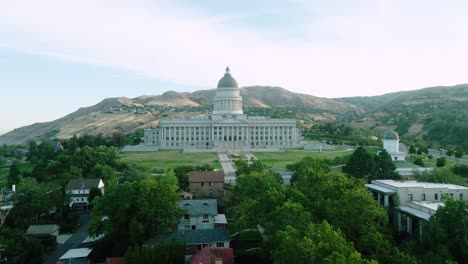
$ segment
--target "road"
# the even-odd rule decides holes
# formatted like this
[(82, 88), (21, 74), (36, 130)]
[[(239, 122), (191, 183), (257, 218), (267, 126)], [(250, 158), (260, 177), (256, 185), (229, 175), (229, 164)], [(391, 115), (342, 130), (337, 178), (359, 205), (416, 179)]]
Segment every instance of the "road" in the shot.
[(56, 264), (59, 258), (63, 255), (70, 249), (77, 248), (80, 244), (88, 235), (88, 229), (90, 222), (90, 212), (83, 212), (80, 216), (80, 226), (78, 230), (62, 245), (59, 244), (57, 249), (53, 252), (45, 256), (43, 264)]
[(456, 158), (452, 155), (453, 156), (447, 156), (445, 152), (434, 149), (429, 149), (429, 154), (437, 158), (441, 157), (445, 157), (449, 160), (455, 161), (453, 160), (458, 160), (462, 163), (464, 164), (468, 164), (468, 155), (466, 154), (461, 158)]

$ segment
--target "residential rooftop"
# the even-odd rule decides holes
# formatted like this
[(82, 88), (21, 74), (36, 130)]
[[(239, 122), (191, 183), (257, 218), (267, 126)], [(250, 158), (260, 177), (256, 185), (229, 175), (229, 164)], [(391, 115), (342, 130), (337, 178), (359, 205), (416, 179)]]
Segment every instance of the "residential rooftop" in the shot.
[(194, 199), (190, 200), (183, 200), (179, 202), (179, 207), (182, 209), (186, 210), (190, 215), (195, 216), (201, 215), (204, 214), (208, 214), (214, 216), (218, 214), (217, 211), (217, 200), (215, 199)]

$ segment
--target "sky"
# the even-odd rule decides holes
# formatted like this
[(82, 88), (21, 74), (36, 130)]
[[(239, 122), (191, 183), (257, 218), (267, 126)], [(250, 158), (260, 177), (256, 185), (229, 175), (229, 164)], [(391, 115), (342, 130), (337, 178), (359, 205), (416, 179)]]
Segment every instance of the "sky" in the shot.
[(123, 96), (132, 98), (142, 95), (157, 95), (169, 90), (190, 91), (214, 88), (228, 64), (240, 86), (259, 85), (280, 86), (295, 92), (330, 98), (354, 96), (369, 96), (433, 86), (468, 83), (467, 65), (468, 57), (468, 1), (409, 0), (238, 0), (234, 1), (202, 0), (159, 1), (155, 0), (28, 0), (1, 0), (0, 6), (0, 134), (28, 124), (55, 120), (80, 108), (93, 105), (106, 98)]

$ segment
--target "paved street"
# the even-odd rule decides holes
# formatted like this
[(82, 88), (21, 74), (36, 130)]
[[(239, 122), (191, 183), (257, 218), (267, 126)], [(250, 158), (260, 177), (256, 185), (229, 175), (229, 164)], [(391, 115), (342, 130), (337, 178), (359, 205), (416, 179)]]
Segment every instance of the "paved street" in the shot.
[(454, 157), (454, 155), (450, 156), (448, 156), (442, 151), (434, 149), (429, 149), (429, 154), (437, 158), (442, 157), (444, 157), (448, 159), (449, 160), (458, 160), (462, 163), (464, 164), (468, 164), (468, 155), (466, 154), (461, 158), (459, 159)]
[(58, 244), (58, 249), (52, 252), (44, 257), (44, 264), (56, 264), (59, 258), (64, 254), (70, 249), (78, 247), (81, 242), (88, 236), (88, 229), (90, 222), (90, 212), (85, 212), (80, 215), (80, 226), (78, 230), (62, 245)]

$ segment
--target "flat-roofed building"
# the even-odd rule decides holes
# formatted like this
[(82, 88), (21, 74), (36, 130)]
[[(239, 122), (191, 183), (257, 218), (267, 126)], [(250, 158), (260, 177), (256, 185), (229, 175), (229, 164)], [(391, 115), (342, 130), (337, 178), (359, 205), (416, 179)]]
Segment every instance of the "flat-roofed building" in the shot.
[(459, 200), (468, 201), (468, 187), (451, 184), (435, 183), (412, 181), (378, 180), (373, 180), (371, 183), (366, 185), (368, 189), (373, 195), (378, 204), (386, 208), (398, 206), (396, 212), (396, 216), (394, 221), (400, 231), (405, 231), (409, 233), (415, 233), (415, 229), (422, 233), (422, 226), (419, 221), (428, 221), (430, 217), (436, 212), (439, 207), (445, 205), (444, 199), (451, 198)]

